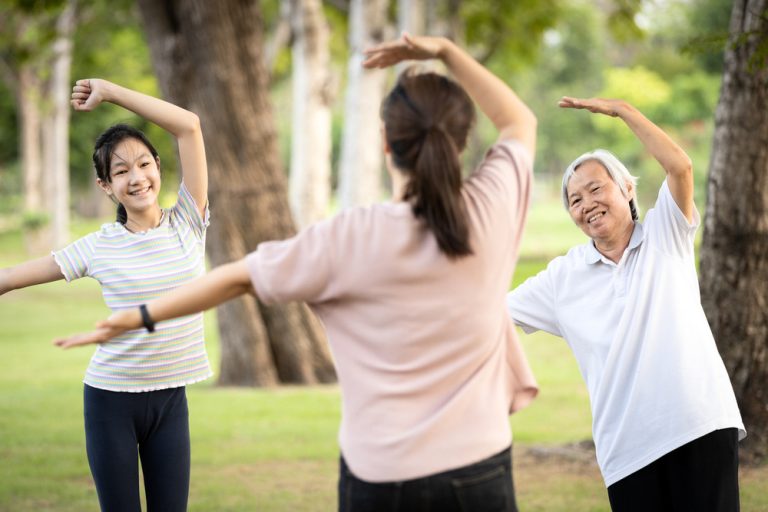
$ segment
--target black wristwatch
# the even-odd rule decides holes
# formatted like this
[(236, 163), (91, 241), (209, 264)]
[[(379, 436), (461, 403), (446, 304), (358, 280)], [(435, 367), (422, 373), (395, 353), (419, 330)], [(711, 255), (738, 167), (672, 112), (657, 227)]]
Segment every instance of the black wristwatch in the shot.
[(149, 313), (145, 304), (140, 304), (139, 308), (141, 315), (143, 325), (147, 330), (147, 331), (151, 333), (155, 331), (155, 323), (152, 319)]

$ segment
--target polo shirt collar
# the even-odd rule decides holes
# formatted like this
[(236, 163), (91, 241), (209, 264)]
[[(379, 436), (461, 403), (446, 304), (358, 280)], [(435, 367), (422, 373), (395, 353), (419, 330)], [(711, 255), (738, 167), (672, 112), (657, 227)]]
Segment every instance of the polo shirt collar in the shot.
[[(633, 232), (626, 250), (632, 250), (639, 246), (644, 241), (644, 230), (642, 224), (639, 222), (635, 221)], [(595, 264), (603, 258), (602, 254), (595, 248), (594, 240), (591, 240), (587, 245), (587, 249), (585, 255), (585, 260), (587, 264)]]

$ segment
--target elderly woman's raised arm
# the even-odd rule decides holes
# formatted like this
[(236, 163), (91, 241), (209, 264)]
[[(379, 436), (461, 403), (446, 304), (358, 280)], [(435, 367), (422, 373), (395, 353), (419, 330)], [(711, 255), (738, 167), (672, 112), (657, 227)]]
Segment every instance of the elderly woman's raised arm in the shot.
[(665, 170), (670, 191), (673, 198), (678, 206), (690, 223), (693, 219), (694, 206), (693, 197), (693, 175), (691, 159), (680, 146), (676, 143), (659, 127), (647, 118), (637, 109), (625, 101), (621, 100), (592, 98), (593, 99), (582, 99), (563, 97), (559, 103), (559, 107), (568, 108), (585, 109), (591, 112), (621, 118)]

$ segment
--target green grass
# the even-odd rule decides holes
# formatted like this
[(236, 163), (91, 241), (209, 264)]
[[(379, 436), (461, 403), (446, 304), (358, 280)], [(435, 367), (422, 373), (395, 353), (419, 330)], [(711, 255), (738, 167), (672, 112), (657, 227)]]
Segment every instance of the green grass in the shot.
[[(93, 349), (85, 348), (62, 351), (49, 344), (54, 337), (86, 330), (107, 313), (97, 283), (85, 278), (71, 284), (60, 282), (17, 291), (0, 298), (0, 512), (48, 511), (65, 512), (98, 511), (97, 499), (85, 456), (82, 417), (82, 377)], [(192, 482), (189, 511), (327, 511), (335, 508), (338, 449), (336, 439), (340, 410), (339, 390), (334, 386), (251, 389), (217, 387), (213, 380), (188, 387), (192, 441)], [(515, 441), (515, 476), (520, 508), (527, 511), (608, 511), (607, 498), (598, 470), (592, 465), (574, 465), (561, 461), (535, 461), (525, 454), (528, 447), (576, 442), (590, 437), (590, 419), (587, 392), (565, 342), (544, 334), (520, 335), (542, 390), (534, 404), (511, 418)], [(515, 280), (519, 282), (544, 267), (547, 258), (563, 252), (562, 242), (581, 236), (562, 210), (549, 203), (534, 206)], [(742, 511), (768, 510), (767, 469), (745, 470), (742, 476)], [(24, 260), (19, 231), (0, 232), (0, 267)], [(207, 346), (214, 369), (218, 368), (219, 350), (213, 314), (209, 313), (206, 320)], [(82, 234), (98, 227), (98, 222), (77, 223), (74, 232)]]

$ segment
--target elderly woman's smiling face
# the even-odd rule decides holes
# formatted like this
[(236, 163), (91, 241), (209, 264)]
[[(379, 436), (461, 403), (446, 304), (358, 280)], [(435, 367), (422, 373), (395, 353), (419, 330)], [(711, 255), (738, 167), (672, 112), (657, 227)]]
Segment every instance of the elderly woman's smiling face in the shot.
[(633, 223), (629, 202), (634, 196), (634, 188), (631, 183), (627, 183), (628, 195), (624, 195), (619, 187), (611, 178), (608, 172), (602, 164), (596, 160), (588, 160), (579, 166), (568, 182), (567, 187), (568, 209), (571, 217), (576, 224), (585, 234), (595, 241), (598, 246), (622, 236)]

